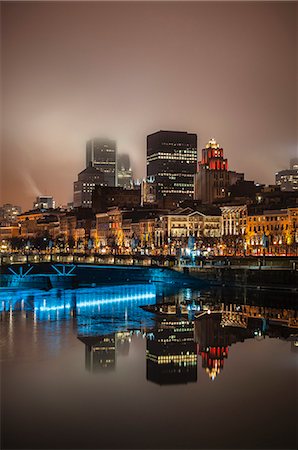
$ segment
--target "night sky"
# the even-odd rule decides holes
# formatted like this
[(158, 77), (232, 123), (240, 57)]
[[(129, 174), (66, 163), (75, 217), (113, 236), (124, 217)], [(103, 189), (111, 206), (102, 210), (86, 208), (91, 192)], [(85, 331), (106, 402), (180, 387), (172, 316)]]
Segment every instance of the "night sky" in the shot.
[(199, 150), (213, 136), (222, 145), (231, 169), (245, 172), (247, 179), (273, 184), (275, 171), (288, 167), (290, 157), (297, 155), (298, 25), (298, 4), (294, 2), (270, 3), (137, 2), (57, 3), (1, 2), (2, 74), (2, 162), (1, 166), (2, 202), (11, 202), (29, 208), (37, 194), (53, 194), (58, 204), (72, 200), (73, 182), (85, 164), (85, 141), (93, 136), (108, 137), (117, 140), (119, 153), (129, 153), (136, 178), (145, 175), (146, 135), (160, 129), (185, 130), (199, 134)]

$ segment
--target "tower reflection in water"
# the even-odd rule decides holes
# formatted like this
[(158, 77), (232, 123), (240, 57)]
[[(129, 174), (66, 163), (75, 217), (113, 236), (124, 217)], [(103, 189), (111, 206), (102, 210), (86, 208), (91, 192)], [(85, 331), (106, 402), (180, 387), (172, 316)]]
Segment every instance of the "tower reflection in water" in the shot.
[[(223, 370), (225, 361), (228, 357), (230, 347), (234, 344), (243, 342), (248, 339), (262, 340), (266, 337), (285, 340), (291, 342), (291, 351), (298, 351), (298, 337), (297, 332), (298, 328), (297, 311), (293, 309), (281, 309), (269, 307), (233, 304), (224, 304), (213, 306), (209, 304), (203, 306), (203, 312), (199, 313), (192, 322), (182, 318), (175, 318), (160, 320), (152, 331), (147, 337), (146, 355), (147, 379), (161, 385), (187, 383), (197, 381), (197, 366), (200, 362), (211, 380), (215, 380), (218, 374)], [(171, 304), (167, 310), (172, 311)], [(163, 307), (163, 312), (168, 308)]]
[[(250, 339), (279, 338), (290, 342), (292, 351), (298, 351), (298, 327), (297, 312), (293, 303), (287, 308), (279, 308), (268, 306), (268, 302), (250, 301), (245, 304), (228, 302), (220, 303), (218, 295), (215, 303), (210, 292), (202, 293), (183, 289), (162, 298), (157, 294), (155, 286), (150, 284), (84, 289), (46, 292), (35, 290), (20, 291), (4, 290), (0, 291), (0, 301), (1, 321), (9, 320), (9, 333), (14, 334), (14, 320), (33, 320), (35, 324), (48, 322), (56, 327), (66, 322), (73, 325), (73, 329), (85, 347), (85, 368), (92, 372), (113, 370), (117, 369), (117, 354), (128, 355), (133, 335), (141, 333), (146, 339), (146, 379), (160, 385), (193, 383), (197, 381), (197, 367), (202, 366), (213, 381), (223, 369), (232, 345)], [(162, 307), (155, 308), (161, 314), (152, 314), (139, 307), (143, 305), (153, 305), (157, 302), (163, 302)], [(194, 321), (188, 315), (187, 301), (199, 303), (200, 308), (196, 309)], [(53, 346), (53, 338), (51, 333), (46, 343)], [(9, 345), (14, 346), (14, 339), (9, 339)], [(20, 316), (17, 311), (23, 311)]]
[(197, 358), (196, 345), (194, 341), (193, 330), (194, 328), (193, 323), (186, 320), (173, 318), (170, 320), (164, 320), (158, 323), (154, 329), (147, 335), (146, 350), (146, 379), (160, 385), (171, 384), (180, 384), (193, 382), (197, 382)]
[(92, 372), (115, 370), (116, 366), (116, 356), (118, 353), (128, 355), (132, 332), (127, 332), (119, 332), (103, 336), (79, 336), (78, 338), (85, 346), (85, 369)]

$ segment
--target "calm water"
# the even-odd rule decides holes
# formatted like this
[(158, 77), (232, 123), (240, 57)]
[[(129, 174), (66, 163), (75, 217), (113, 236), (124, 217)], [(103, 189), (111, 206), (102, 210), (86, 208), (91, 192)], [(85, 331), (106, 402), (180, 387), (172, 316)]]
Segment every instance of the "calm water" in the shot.
[[(1, 326), (1, 396), (2, 448), (189, 448), (296, 448), (297, 390), (296, 379), (298, 338), (293, 325), (297, 324), (296, 297), (286, 294), (219, 290), (201, 292), (184, 289), (168, 292), (152, 285), (136, 285), (66, 291), (0, 291)], [(173, 317), (157, 316), (140, 308), (140, 305), (153, 305), (158, 302), (163, 304), (188, 302), (202, 317), (193, 323), (193, 312)]]

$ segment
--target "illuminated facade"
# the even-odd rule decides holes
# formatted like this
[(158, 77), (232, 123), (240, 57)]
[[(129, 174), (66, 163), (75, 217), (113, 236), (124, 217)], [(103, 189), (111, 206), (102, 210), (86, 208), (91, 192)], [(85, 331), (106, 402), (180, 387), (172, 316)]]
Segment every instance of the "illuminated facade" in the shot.
[(298, 208), (288, 208), (290, 209), (278, 210), (268, 210), (263, 211), (263, 214), (255, 215), (248, 215), (247, 219), (246, 236), (247, 249), (253, 254), (262, 254), (263, 252), (275, 254), (285, 254), (290, 253), (297, 247), (298, 241)]
[(228, 161), (223, 154), (223, 149), (214, 139), (210, 139), (206, 146), (202, 150), (202, 158), (198, 165), (198, 170), (195, 176), (195, 194), (194, 199), (203, 201), (201, 203), (212, 204), (215, 200), (225, 198), (227, 187), (234, 184), (239, 180), (243, 179), (244, 175), (228, 170)]
[(117, 175), (116, 152), (116, 141), (108, 139), (95, 138), (88, 141), (86, 145), (86, 167), (90, 166), (94, 167), (99, 170), (103, 178), (102, 183), (105, 186), (117, 186)]
[(240, 205), (238, 206), (227, 206), (221, 207), (222, 219), (222, 236), (234, 236), (245, 235), (246, 230), (247, 216), (248, 213), (246, 205)]
[(20, 230), (18, 226), (14, 226), (13, 225), (9, 226), (0, 226), (0, 241), (3, 240), (8, 240), (19, 236), (19, 234)]
[(162, 242), (167, 242), (168, 239), (180, 239), (187, 238), (190, 236), (200, 239), (201, 238), (221, 238), (222, 219), (219, 212), (218, 215), (204, 214), (198, 210), (194, 210), (191, 208), (180, 208), (161, 217), (163, 233), (164, 237)]
[(157, 189), (157, 196), (161, 198), (171, 195), (175, 195), (177, 201), (189, 198), (193, 198), (194, 192), (194, 177), (197, 161), (197, 135), (185, 132), (171, 131), (159, 131), (147, 136), (147, 177), (154, 177)]
[(5, 225), (14, 224), (17, 220), (18, 215), (21, 214), (21, 207), (6, 203), (1, 207), (0, 208), (0, 224), (2, 223)]
[(45, 235), (49, 235), (53, 238), (57, 237), (60, 232), (60, 222), (59, 215), (55, 213), (36, 211), (29, 211), (18, 216), (18, 224), (20, 231), (20, 236), (26, 238), (33, 238)]
[(146, 205), (155, 204), (157, 203), (157, 185), (154, 177), (148, 177), (147, 179), (143, 179), (141, 183), (141, 204), (142, 206)]
[(55, 202), (52, 196), (38, 196), (33, 204), (33, 208), (36, 209), (42, 209), (40, 210), (47, 209), (51, 209), (55, 208)]
[(77, 247), (85, 248), (86, 242), (92, 235), (92, 230), (95, 226), (95, 218), (93, 215), (91, 210), (89, 208), (88, 210), (84, 208), (76, 212), (70, 212), (60, 215), (60, 234), (64, 239), (66, 243), (73, 241), (73, 246), (79, 248)]

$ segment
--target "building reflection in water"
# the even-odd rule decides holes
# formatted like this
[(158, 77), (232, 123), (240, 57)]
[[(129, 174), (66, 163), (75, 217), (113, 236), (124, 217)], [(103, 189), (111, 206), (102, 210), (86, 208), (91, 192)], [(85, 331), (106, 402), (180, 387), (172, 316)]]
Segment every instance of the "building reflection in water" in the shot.
[(95, 337), (97, 336), (79, 337), (79, 338), (85, 345), (85, 369), (91, 372), (95, 372), (103, 370), (114, 370), (116, 365), (115, 344), (115, 335), (109, 335), (107, 336)]
[(85, 346), (85, 367), (87, 371), (94, 372), (115, 370), (117, 354), (128, 355), (132, 332), (118, 332), (109, 335), (101, 336), (78, 336), (78, 338)]
[(264, 339), (266, 335), (270, 338), (280, 338), (291, 342), (291, 345), (295, 347), (297, 340), (297, 331), (298, 323), (296, 310), (281, 309), (267, 307), (229, 304), (229, 305), (222, 304), (219, 312), (210, 310), (199, 315), (194, 322), (194, 335), (195, 341), (198, 345), (198, 353), (202, 359), (202, 366), (213, 381), (224, 367), (224, 360), (228, 357), (229, 347), (238, 342), (243, 342), (248, 339)]
[[(14, 355), (14, 326), (18, 321), (33, 322), (33, 338), (36, 329), (46, 323), (58, 326), (68, 323), (85, 346), (85, 368), (92, 372), (115, 370), (117, 365), (117, 355), (128, 355), (132, 334), (141, 331), (146, 337), (146, 380), (162, 385), (197, 382), (197, 365), (201, 364), (212, 381), (223, 369), (232, 345), (250, 339), (279, 338), (291, 342), (291, 351), (298, 351), (298, 325), (296, 305), (291, 299), (288, 307), (281, 306), (274, 298), (266, 298), (264, 293), (263, 299), (245, 297), (245, 301), (239, 296), (227, 295), (226, 291), (218, 291), (214, 297), (211, 291), (205, 293), (184, 289), (161, 296), (154, 285), (144, 284), (85, 289), (52, 291), (47, 292), (35, 290), (20, 291), (4, 290), (0, 291), (0, 302), (1, 320), (7, 323), (9, 352)], [(60, 333), (53, 332), (46, 341), (48, 346), (60, 348), (60, 337), (64, 335)], [(154, 315), (141, 308), (142, 305), (154, 305), (158, 302)], [(234, 299), (234, 303), (229, 302), (230, 297)], [(43, 327), (45, 334), (49, 328)]]
[(183, 319), (174, 319), (169, 320), (165, 320), (158, 322), (155, 328), (147, 335), (146, 350), (146, 379), (160, 385), (189, 383), (197, 381), (197, 359), (196, 346), (193, 336), (193, 323)]

